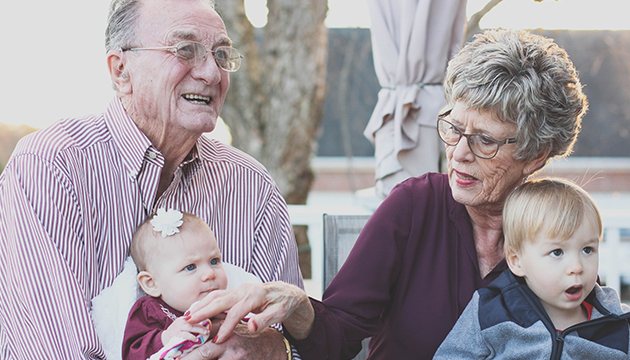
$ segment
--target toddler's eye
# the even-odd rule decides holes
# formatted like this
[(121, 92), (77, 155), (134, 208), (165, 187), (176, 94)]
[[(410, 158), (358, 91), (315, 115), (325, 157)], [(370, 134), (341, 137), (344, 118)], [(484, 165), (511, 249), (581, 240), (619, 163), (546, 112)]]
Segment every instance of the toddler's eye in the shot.
[(550, 255), (554, 257), (559, 257), (563, 255), (563, 250), (559, 249), (554, 249), (556, 250), (551, 251)]
[(584, 253), (587, 254), (591, 254), (595, 251), (593, 247), (585, 247), (583, 250)]
[(212, 265), (218, 265), (219, 263), (219, 259), (217, 258), (213, 258), (210, 263)]
[(187, 271), (192, 271), (196, 269), (196, 265), (194, 264), (191, 264), (187, 265), (184, 269)]

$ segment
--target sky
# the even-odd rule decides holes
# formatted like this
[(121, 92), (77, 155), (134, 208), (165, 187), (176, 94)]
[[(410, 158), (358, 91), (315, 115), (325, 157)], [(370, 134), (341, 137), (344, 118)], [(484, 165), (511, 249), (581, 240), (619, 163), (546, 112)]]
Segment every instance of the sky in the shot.
[[(44, 127), (61, 118), (73, 117), (102, 112), (114, 95), (106, 68), (103, 38), (109, 0), (34, 0), (30, 1), (11, 1), (4, 5), (0, 17), (0, 33), (4, 33), (0, 56), (0, 63), (2, 70), (0, 97), (0, 122), (11, 124), (25, 123), (38, 128)], [(630, 21), (627, 16), (627, 0), (546, 0), (539, 4), (532, 0), (505, 0), (482, 19), (481, 28), (499, 27), (562, 29), (597, 29), (630, 30)], [(370, 27), (370, 22), (366, 0), (329, 0), (329, 13), (325, 24), (330, 27)], [(264, 26), (266, 19), (265, 0), (246, 0), (248, 15), (255, 26)], [(482, 8), (487, 0), (469, 0), (467, 11), (470, 15)]]

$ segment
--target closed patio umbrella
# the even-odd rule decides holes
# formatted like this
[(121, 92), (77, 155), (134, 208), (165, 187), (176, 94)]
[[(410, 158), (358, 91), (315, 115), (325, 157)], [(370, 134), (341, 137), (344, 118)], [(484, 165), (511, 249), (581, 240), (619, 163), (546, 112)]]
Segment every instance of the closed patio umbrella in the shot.
[(381, 88), (376, 106), (364, 132), (364, 136), (374, 144), (376, 163), (376, 193), (385, 197), (397, 183), (411, 176), (417, 176), (430, 171), (438, 171), (442, 146), (436, 131), (436, 116), (445, 103), (444, 89), (442, 85), (448, 61), (460, 48), (464, 31), (466, 0), (367, 0), (371, 21), (371, 35), (375, 69)]

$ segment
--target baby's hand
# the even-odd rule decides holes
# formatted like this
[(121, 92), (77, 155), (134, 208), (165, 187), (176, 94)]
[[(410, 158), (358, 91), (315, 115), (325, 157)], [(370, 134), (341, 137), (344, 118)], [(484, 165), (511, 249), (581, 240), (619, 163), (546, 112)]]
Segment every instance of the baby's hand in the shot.
[(203, 326), (199, 324), (191, 324), (186, 321), (186, 317), (183, 316), (176, 319), (166, 330), (162, 332), (161, 337), (162, 343), (164, 347), (168, 343), (170, 339), (177, 336), (183, 339), (188, 340), (194, 343), (198, 341), (197, 335), (209, 336), (210, 330)]

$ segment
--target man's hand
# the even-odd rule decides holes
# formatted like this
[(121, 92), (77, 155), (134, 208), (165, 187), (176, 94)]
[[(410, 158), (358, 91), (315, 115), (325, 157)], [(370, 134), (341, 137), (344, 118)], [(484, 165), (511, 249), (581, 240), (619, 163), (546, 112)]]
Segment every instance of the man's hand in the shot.
[(221, 344), (216, 344), (212, 342), (208, 342), (189, 353), (181, 360), (238, 360), (242, 359), (253, 360), (287, 360), (286, 348), (282, 339), (284, 337), (279, 332), (271, 328), (267, 328), (254, 335), (248, 331), (246, 326), (238, 324), (229, 338)]

